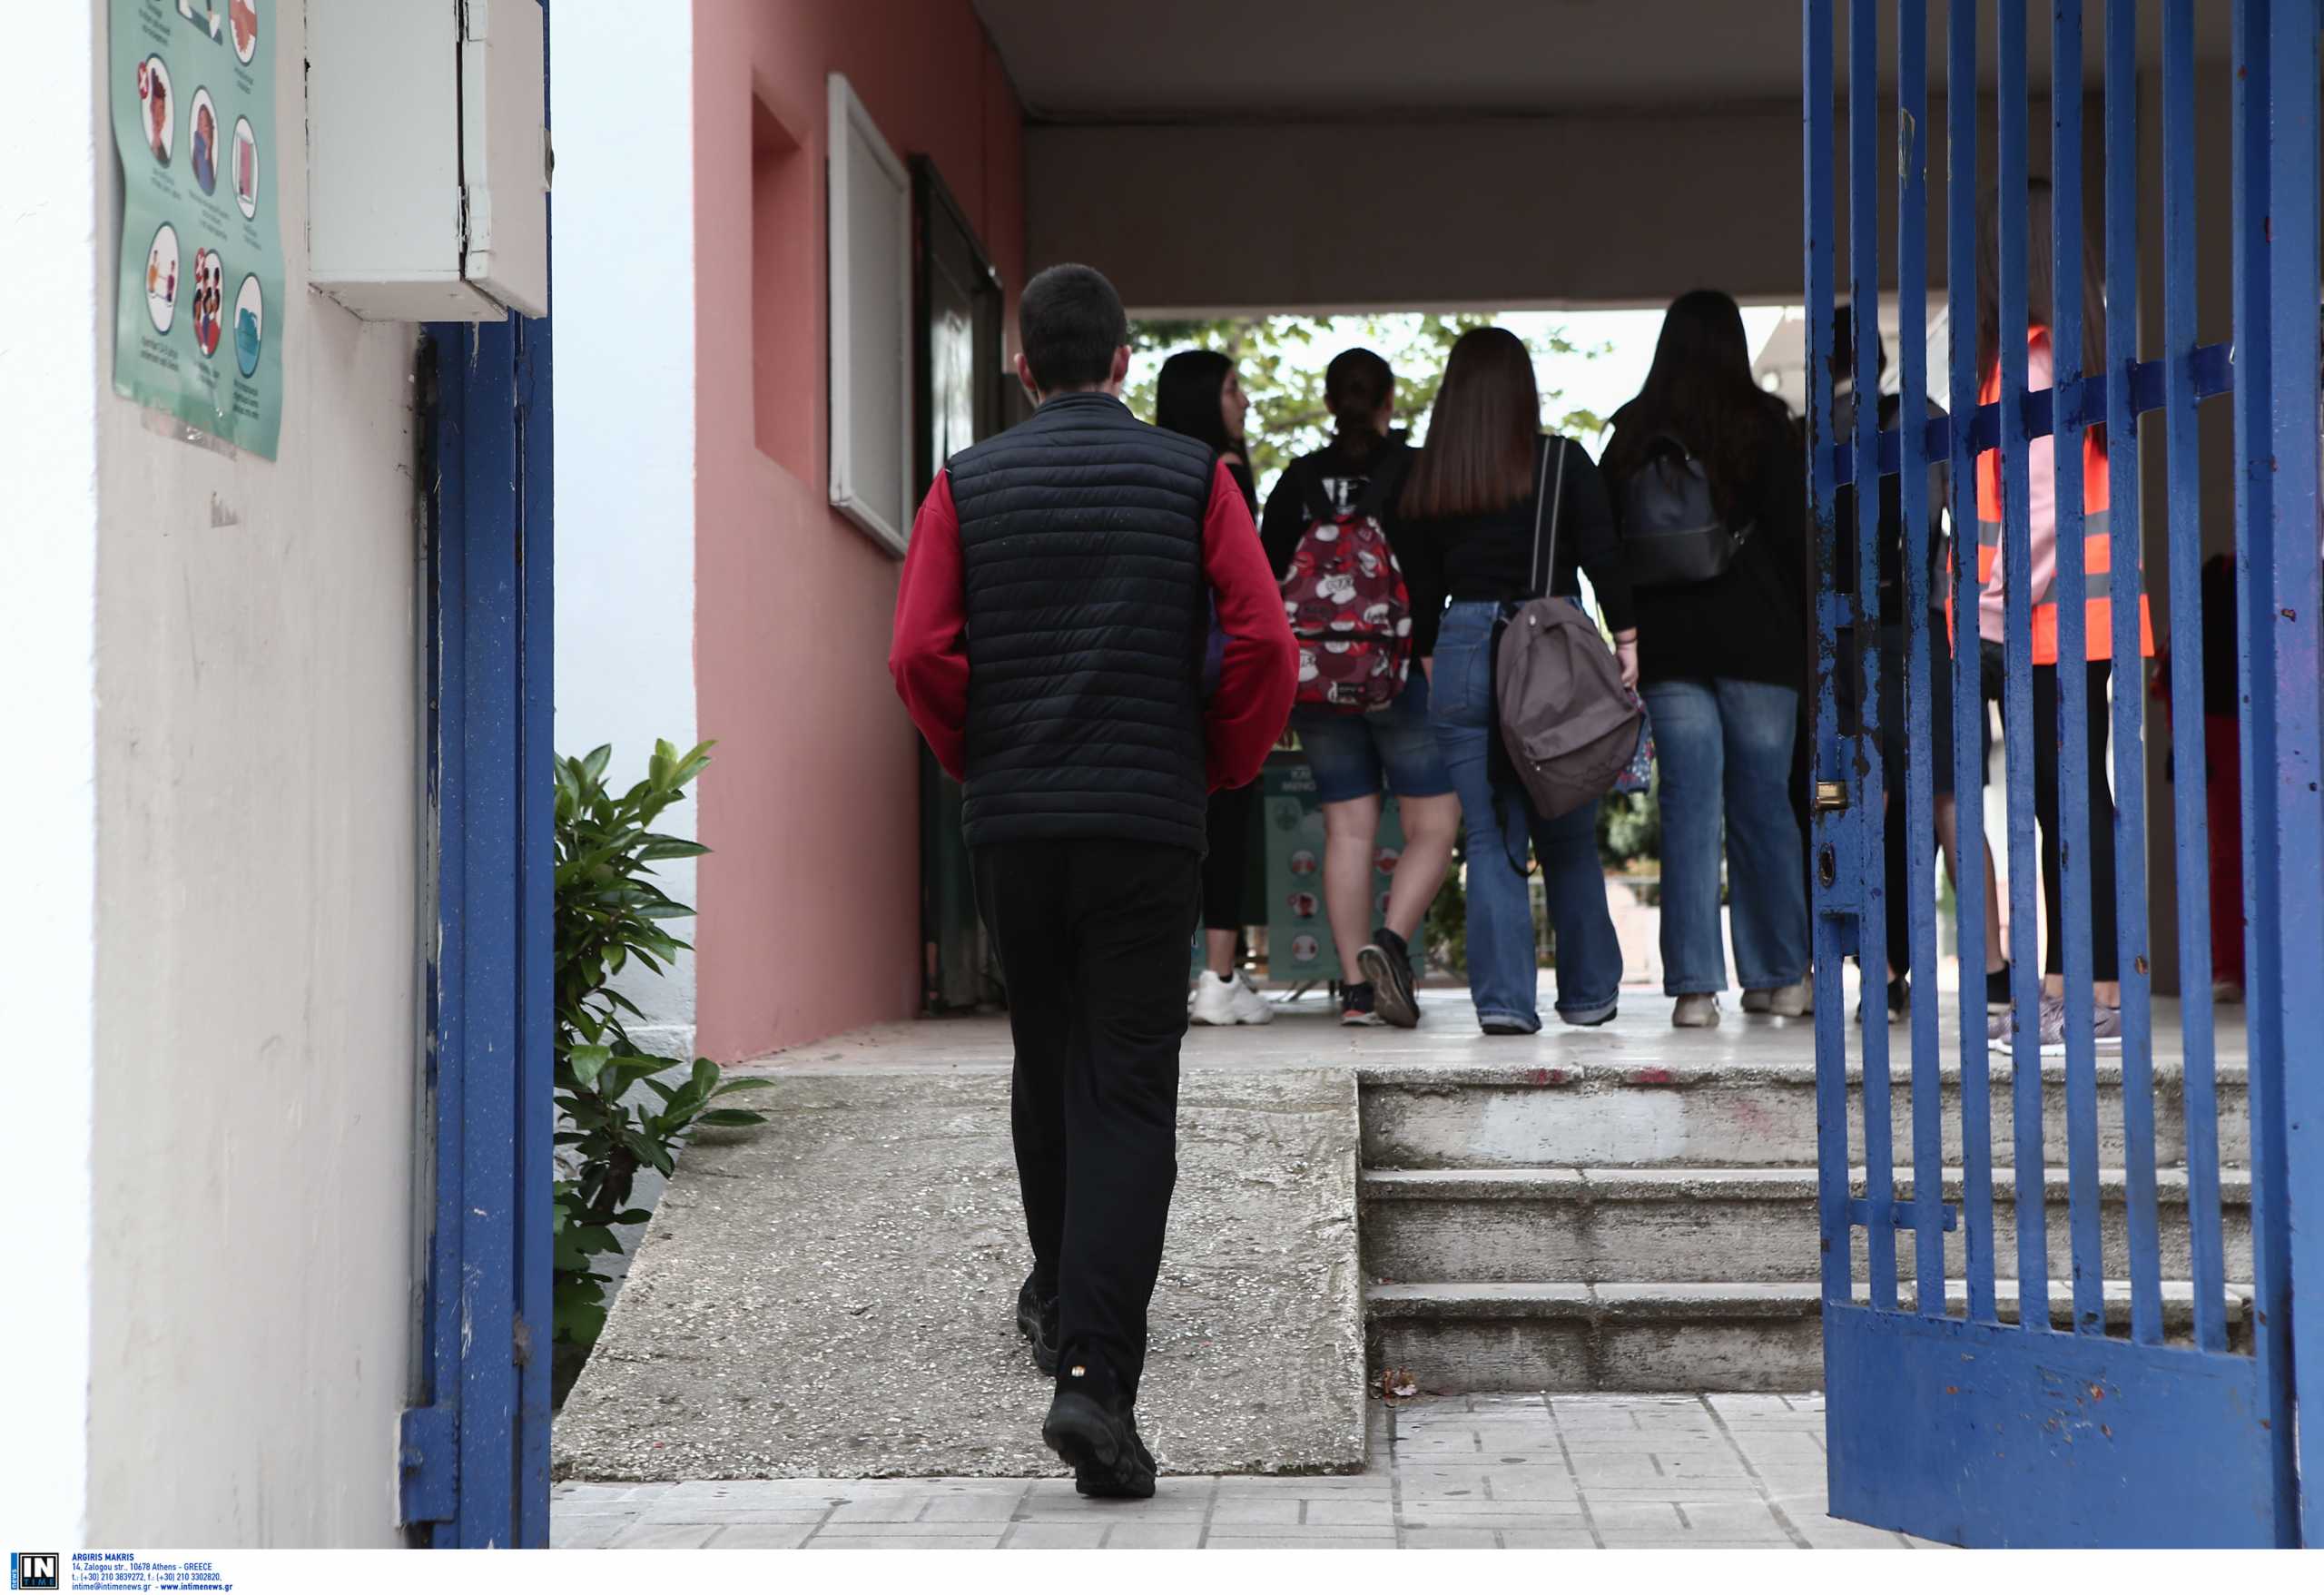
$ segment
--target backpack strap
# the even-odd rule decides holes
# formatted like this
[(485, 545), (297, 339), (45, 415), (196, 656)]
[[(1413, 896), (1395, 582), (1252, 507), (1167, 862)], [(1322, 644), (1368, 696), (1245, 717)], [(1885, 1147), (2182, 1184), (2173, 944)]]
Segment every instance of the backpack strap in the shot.
[[(1534, 529), (1529, 598), (1549, 596), (1553, 580), (1568, 440), (1560, 434), (1548, 434), (1541, 454), (1535, 500)], [(1556, 454), (1558, 468), (1553, 487), (1550, 481), (1549, 462), (1551, 452)], [(1547, 560), (1543, 558), (1542, 533), (1545, 512), (1548, 524)]]
[(1416, 451), (1407, 445), (1393, 438), (1382, 439), (1378, 452), (1382, 467), (1370, 476), (1365, 489), (1352, 507), (1353, 513), (1382, 516), (1395, 500), (1411, 468)]

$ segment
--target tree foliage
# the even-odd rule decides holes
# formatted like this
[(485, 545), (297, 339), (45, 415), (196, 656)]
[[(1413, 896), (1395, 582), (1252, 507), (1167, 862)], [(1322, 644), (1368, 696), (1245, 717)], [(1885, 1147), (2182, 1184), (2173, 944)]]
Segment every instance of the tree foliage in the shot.
[[(1396, 415), (1420, 440), (1451, 350), (1462, 333), (1495, 320), (1483, 314), (1413, 313), (1321, 318), (1295, 316), (1189, 320), (1140, 320), (1131, 325), (1132, 350), (1149, 358), (1192, 349), (1216, 350), (1235, 360), (1251, 405), (1247, 430), (1253, 471), (1264, 493), (1289, 460), (1324, 446), (1334, 429), (1323, 390), (1324, 369), (1332, 357), (1350, 347), (1370, 347), (1387, 359), (1397, 376)], [(1589, 410), (1564, 406), (1561, 390), (1544, 389), (1545, 423), (1559, 431), (1580, 435), (1603, 431), (1604, 418)], [(1152, 419), (1158, 358), (1137, 360), (1126, 398), (1134, 412)], [(1551, 355), (1597, 358), (1608, 345), (1581, 346), (1554, 329), (1544, 337), (1527, 340), (1538, 361)]]

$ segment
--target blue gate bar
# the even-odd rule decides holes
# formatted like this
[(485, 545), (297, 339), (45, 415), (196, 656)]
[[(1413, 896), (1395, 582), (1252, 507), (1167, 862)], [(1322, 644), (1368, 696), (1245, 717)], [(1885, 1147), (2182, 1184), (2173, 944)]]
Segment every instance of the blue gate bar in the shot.
[(2299, 0), (2275, 27), (2275, 162), (2268, 202), (2275, 220), (2275, 309), (2270, 317), (2282, 379), (2275, 391), (2275, 602), (2268, 619), (2275, 636), (2275, 789), (2278, 793), (2278, 882), (2299, 881), (2280, 903), (2278, 947), (2304, 975), (2282, 985), (2282, 1031), (2303, 1038), (2299, 1068), (2275, 1057), (2287, 1150), (2280, 1215), (2292, 1259), (2281, 1281), (2308, 1281), (2306, 1312), (2289, 1312), (2291, 1361), (2284, 1383), (2311, 1398), (2294, 1463), (2309, 1482), (2299, 1510), (2308, 1544), (2324, 1544), (2324, 1418), (2314, 1411), (2324, 1384), (2324, 1311), (2315, 1282), (2324, 1278), (2324, 1077), (2316, 1067), (2315, 1038), (2324, 1034), (2324, 640), (2316, 615), (2324, 600), (2324, 549), (2317, 546), (2324, 509), (2319, 504), (2317, 370), (2319, 330), (2317, 191), (2317, 4)]
[[(2285, 979), (2280, 938), (2281, 891), (2274, 856), (2280, 801), (2273, 769), (2280, 741), (2277, 729), (2280, 688), (2273, 646), (2272, 442), (2268, 422), (2274, 358), (2269, 329), (2270, 202), (2269, 7), (2262, 0), (2238, 0), (2235, 15), (2236, 65), (2232, 137), (2235, 163), (2235, 327), (2248, 344), (2236, 392), (2239, 676), (2245, 724), (2241, 743), (2247, 946), (2247, 1018), (2257, 1324), (2253, 1354), (2269, 1404), (2268, 1420), (2280, 1430), (2291, 1422), (2290, 1341), (2282, 1322), (2291, 1249), (2274, 1206), (2284, 1178), (2286, 1143), (2271, 1103), (2287, 1039), (2281, 1001)], [(2290, 1458), (2279, 1456), (2272, 1472), (2281, 1499), (2298, 1500)], [(2196, 1104), (2191, 1094), (2188, 1108), (2190, 1147), (2197, 1141)], [(2214, 1123), (2202, 1125), (2206, 1141), (2215, 1135)]]
[(2207, 774), (2204, 753), (2199, 440), (2191, 362), (2196, 330), (2193, 54), (2191, 0), (2165, 0), (2163, 25), (2164, 267), (2168, 539), (2175, 845), (2186, 1114), (2188, 1121), (2189, 1220), (2198, 1344), (2207, 1350), (2223, 1350), (2227, 1342), (2216, 1122), (2215, 1049), (2208, 891), (2198, 887), (2209, 879)]
[[(2086, 524), (2084, 430), (2070, 421), (2057, 429), (2053, 438), (2057, 724), (2034, 726), (2036, 737), (2052, 737), (2059, 756), (2059, 810), (2046, 821), (2058, 831), (2064, 1006), (2068, 1221), (2074, 1330), (2102, 1334), (2105, 1328), (2099, 1183), (2090, 871), (2091, 816), (2085, 545)], [(2080, 379), (2084, 367), (2085, 308), (2083, 298), (2083, 23), (2081, 0), (2056, 0), (2053, 15), (2052, 385)]]
[[(2276, 690), (2267, 775), (2276, 795), (2270, 869), (2276, 908), (2273, 929), (2280, 984), (2260, 999), (2280, 1013), (2280, 1037), (2301, 1039), (2298, 1064), (2281, 1049), (2266, 1060), (2264, 1081), (2256, 1048), (2250, 1084), (2255, 1139), (2262, 1135), (2260, 1099), (2265, 1095), (2265, 1152), (2255, 1157), (2255, 1204), (2267, 1193), (2289, 1265), (2270, 1278), (2259, 1304), (2270, 1335), (2288, 1335), (2275, 1392), (2305, 1390), (2309, 1399), (2297, 1442), (2309, 1488), (2299, 1509), (2311, 1542), (2324, 1541), (2324, 1428), (2315, 1409), (2324, 1382), (2324, 1312), (2301, 1314), (2288, 1296), (2294, 1282), (2313, 1307), (2324, 1275), (2324, 1090), (2319, 1087), (2316, 1038), (2324, 1034), (2324, 896), (2315, 886), (2324, 871), (2324, 698), (2320, 698), (2319, 498), (2319, 40), (2316, 0), (2280, 0), (2271, 10), (2268, 68), (2267, 332), (2272, 350), (2268, 436), (2247, 440), (2254, 467), (2263, 455), (2272, 478), (2266, 499), (2271, 604), (2256, 612), (2269, 629)], [(2260, 562), (2260, 548), (2246, 545), (2252, 565)]]
[[(2119, 384), (2102, 373), (2063, 383), (2060, 390), (2043, 389), (2025, 395), (2022, 413), (2023, 431), (2029, 439), (2051, 436), (2058, 417), (2073, 425), (2107, 424)], [(2190, 361), (2194, 399), (2201, 400), (2227, 394), (2234, 388), (2233, 351), (2227, 344), (2199, 345)], [(2159, 359), (2132, 364), (2128, 379), (2128, 402), (2134, 416), (2165, 408), (2169, 361)], [(2000, 403), (1976, 404), (1974, 378), (1966, 414), (1965, 446), (1974, 454), (2000, 447)], [(1935, 416), (1925, 424), (1925, 446), (1930, 458), (1945, 456), (1952, 447), (1955, 423), (1949, 416)], [(1876, 461), (1878, 471), (1886, 475), (1900, 469), (1900, 431), (1893, 428), (1879, 434)], [(1834, 463), (1836, 486), (1853, 486), (1856, 475), (1856, 451), (1852, 440), (1838, 440)]]
[(2014, 1210), (2019, 1263), (2020, 1326), (2046, 1332), (2049, 1328), (2043, 1093), (2038, 1041), (2039, 1000), (2042, 988), (2033, 785), (2034, 736), (2031, 666), (2029, 462), (2022, 414), (2027, 381), (2028, 123), (2024, 0), (1999, 0), (1998, 188), (2000, 472), (2003, 520), (2000, 561), (2004, 585), (2006, 677), (2004, 712), (2014, 1011), (2012, 1070), (2016, 1191)]
[(1984, 723), (1979, 650), (1975, 462), (1970, 427), (1960, 420), (1978, 410), (1979, 387), (1974, 335), (1977, 267), (1977, 95), (1956, 92), (1953, 85), (1977, 84), (1977, 6), (1967, 0), (1951, 0), (1948, 9), (1947, 291), (1950, 402), (1942, 449), (1947, 454), (1953, 544), (1957, 935), (1962, 976), (1959, 982), (1964, 1240), (1968, 1317), (1978, 1323), (1996, 1322), (1990, 1062), (1984, 985), (1985, 886), (1983, 801), (1985, 768), (1978, 729)]
[[(2133, 1340), (2152, 1345), (2162, 1341), (2145, 846), (2146, 841), (2142, 691), (2127, 689), (2118, 668), (2112, 701), (2115, 769), (2118, 973), (2122, 984), (2122, 1066), (2126, 1220)], [(2136, 0), (2108, 0), (2105, 48), (2105, 249), (2108, 460), (2114, 582), (2142, 565), (2143, 520), (2131, 387), (2138, 340)], [(2142, 625), (2136, 606), (2122, 603), (2118, 589), (2112, 617), (2114, 658), (2137, 657)], [(2180, 240), (2165, 205), (2166, 255), (2185, 245), (2191, 301), (2191, 232)], [(2167, 87), (2164, 141), (2171, 138)]]
[[(1833, 590), (1837, 554), (1831, 368), (1835, 280), (1833, 109), (1835, 70), (1832, 0), (1803, 0), (1803, 52), (1806, 316), (1808, 467), (1814, 564), (1820, 594)], [(1814, 824), (1816, 895), (1810, 927), (1814, 950), (1821, 1297), (1827, 1313), (1852, 1301), (1848, 1108), (1840, 921), (1830, 910), (1846, 818), (1817, 804)], [(1815, 657), (1814, 747), (1818, 756), (1837, 739), (1834, 640), (1830, 624), (1818, 619)]]
[(1946, 1310), (1939, 1283), (1945, 1279), (1943, 1216), (1943, 1111), (1938, 1025), (1932, 732), (1929, 601), (1930, 533), (1925, 428), (1907, 424), (1926, 415), (1927, 206), (1927, 84), (1925, 0), (1899, 0), (1897, 32), (1900, 179), (1897, 238), (1900, 346), (1900, 493), (1905, 635), (1906, 789), (1902, 822), (1907, 826), (1907, 909), (1910, 931), (1910, 1039), (1916, 1297), (1920, 1313), (1937, 1316)]
[[(1876, 478), (1859, 482), (1854, 493), (1856, 569), (1850, 656), (1835, 660), (1837, 668), (1855, 672), (1857, 684), (1856, 745), (1845, 753), (1846, 765), (1858, 773), (1852, 805), (1862, 817), (1855, 828), (1860, 883), (1856, 936), (1864, 1010), (1861, 1069), (1866, 1201), (1874, 1213), (1886, 1213), (1894, 1203), (1893, 1108), (1885, 991), (1886, 979), (1884, 770), (1879, 740), (1880, 668), (1878, 595), (1880, 482)], [(1877, 160), (1879, 0), (1852, 0), (1847, 94), (1851, 293), (1855, 365), (1854, 437), (1859, 453), (1870, 451), (1878, 434), (1878, 180), (1882, 163)], [(1876, 1311), (1897, 1307), (1894, 1226), (1875, 1222), (1866, 1229), (1869, 1300)], [(1922, 1281), (1925, 1305), (1929, 1282)]]
[[(2270, 6), (2262, 0), (2237, 0), (2232, 144), (2236, 167), (2234, 326), (2243, 342), (2235, 405), (2240, 700), (2244, 711), (2240, 743), (2247, 950), (2247, 1081), (2253, 1167), (2254, 1282), (2264, 1296), (2269, 1281), (2289, 1268), (2289, 1248), (2271, 1216), (2270, 1170), (2282, 1167), (2270, 1141), (2272, 1124), (2264, 1085), (2287, 1043), (2280, 1002), (2284, 974), (2278, 933), (2280, 896), (2274, 856), (2278, 798), (2273, 777), (2278, 697), (2270, 616), (2273, 604), (2268, 422), (2273, 353), (2268, 330), (2270, 116), (2268, 91)], [(2216, 1143), (2216, 1098), (2190, 1068), (2185, 1099), (2191, 1169), (2199, 1146), (2208, 1152)], [(2255, 1337), (2255, 1355), (2266, 1387), (2283, 1383), (2287, 1349), (2264, 1330)]]
[(516, 425), (521, 458), (518, 504), (522, 596), (519, 836), (520, 1014), (517, 1045), (517, 1321), (516, 1544), (546, 1548), (550, 1542), (551, 1344), (554, 1337), (555, 1057), (554, 1045), (555, 962), (553, 635), (554, 602), (553, 330), (549, 319), (509, 318), (517, 356)]

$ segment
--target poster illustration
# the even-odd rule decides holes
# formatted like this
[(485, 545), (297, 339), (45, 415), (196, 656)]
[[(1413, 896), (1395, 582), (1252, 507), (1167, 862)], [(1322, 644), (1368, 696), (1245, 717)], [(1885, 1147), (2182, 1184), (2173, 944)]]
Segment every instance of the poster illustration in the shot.
[(116, 391), (239, 448), (271, 459), (277, 455), (281, 414), (284, 279), (280, 222), (264, 179), (275, 133), (274, 51), (261, 0), (111, 0), (108, 63), (113, 122), (124, 194), (113, 379)]

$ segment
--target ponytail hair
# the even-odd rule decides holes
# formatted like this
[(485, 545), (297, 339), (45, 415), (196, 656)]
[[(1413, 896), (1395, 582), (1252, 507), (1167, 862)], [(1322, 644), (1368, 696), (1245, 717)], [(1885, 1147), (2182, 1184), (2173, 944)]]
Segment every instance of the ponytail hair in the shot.
[(1379, 412), (1393, 394), (1395, 384), (1393, 370), (1384, 359), (1365, 347), (1347, 350), (1334, 358), (1325, 371), (1324, 394), (1326, 406), (1334, 418), (1337, 439), (1353, 453), (1365, 458), (1384, 441), (1375, 421)]

